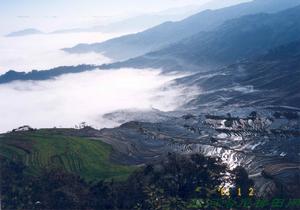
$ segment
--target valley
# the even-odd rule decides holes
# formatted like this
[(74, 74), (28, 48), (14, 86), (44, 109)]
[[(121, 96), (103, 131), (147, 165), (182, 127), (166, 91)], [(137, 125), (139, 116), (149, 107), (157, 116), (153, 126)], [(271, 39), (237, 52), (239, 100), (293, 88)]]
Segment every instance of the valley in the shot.
[[(300, 0), (253, 0), (226, 7), (205, 10), (179, 20), (166, 22), (136, 33), (115, 36), (98, 42), (80, 43), (59, 48), (65, 57), (76, 56), (89, 60), (91, 53), (104, 59), (92, 59), (90, 63), (75, 59), (70, 64), (20, 71), (12, 69), (0, 74), (0, 112), (1, 116), (0, 159), (6, 173), (1, 181), (5, 188), (4, 209), (87, 209), (138, 209), (142, 210), (233, 209), (299, 209), (300, 183), (300, 5)], [(207, 203), (211, 198), (227, 203), (231, 198), (236, 205), (223, 208), (219, 206), (210, 207)], [(265, 199), (274, 200), (260, 208), (255, 205), (238, 205), (245, 198), (256, 204)], [(279, 208), (279, 199), (283, 200)], [(216, 190), (225, 188), (229, 191)]]

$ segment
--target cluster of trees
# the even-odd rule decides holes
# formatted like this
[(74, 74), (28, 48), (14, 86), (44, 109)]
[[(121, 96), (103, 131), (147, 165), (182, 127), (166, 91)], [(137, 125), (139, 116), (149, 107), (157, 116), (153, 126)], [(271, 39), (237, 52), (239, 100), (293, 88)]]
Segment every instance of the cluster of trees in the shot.
[(1, 160), (1, 197), (3, 209), (59, 209), (63, 210), (72, 209), (72, 210), (79, 209), (141, 209), (145, 210), (149, 209), (188, 209), (194, 199), (217, 198), (223, 198), (217, 189), (224, 181), (231, 182), (237, 187), (244, 189), (248, 189), (253, 184), (244, 169), (240, 168), (233, 171), (228, 170), (226, 166), (221, 164), (217, 159), (209, 158), (199, 155), (180, 156), (171, 153), (167, 158), (158, 163), (148, 165), (134, 172), (126, 181), (118, 182), (112, 180), (108, 181), (101, 181), (97, 183), (88, 183), (78, 176), (58, 170), (45, 170), (38, 176), (32, 176), (27, 174), (26, 167), (21, 163), (5, 160)]

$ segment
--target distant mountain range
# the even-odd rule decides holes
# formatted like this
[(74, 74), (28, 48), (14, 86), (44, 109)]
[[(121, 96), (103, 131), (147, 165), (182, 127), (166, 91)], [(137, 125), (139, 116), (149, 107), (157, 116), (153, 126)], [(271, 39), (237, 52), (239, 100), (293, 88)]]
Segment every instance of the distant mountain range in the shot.
[[(91, 27), (79, 28), (64, 29), (58, 30), (51, 32), (51, 34), (56, 33), (65, 33), (88, 32), (97, 32), (110, 33), (123, 32), (132, 33), (132, 31), (140, 31), (145, 30), (148, 28), (153, 27), (166, 21), (177, 21), (185, 18), (206, 8), (200, 7), (196, 5), (189, 5), (189, 6), (178, 8), (173, 8), (166, 10), (153, 13), (145, 14), (138, 15), (114, 22), (108, 24), (96, 25)], [(208, 4), (208, 7), (213, 5)]]
[[(72, 48), (66, 48), (65, 51), (72, 53), (99, 52), (109, 57), (118, 60), (124, 60), (142, 55), (154, 51), (161, 49), (169, 45), (190, 37), (199, 33), (214, 30), (228, 20), (251, 14), (263, 13), (273, 13), (287, 9), (296, 6), (300, 4), (300, 0), (254, 0), (256, 1), (241, 4), (216, 10), (207, 10), (194, 15), (178, 22), (167, 22), (142, 32), (136, 34), (128, 35), (106, 41), (101, 43), (89, 44), (80, 44)], [(125, 50), (119, 50), (121, 49), (127, 49)]]
[(242, 2), (247, 2), (251, 0), (223, 0), (215, 1), (213, 0), (203, 5), (189, 5), (184, 7), (176, 8), (171, 8), (163, 11), (152, 13), (139, 15), (105, 25), (97, 25), (92, 27), (84, 28), (63, 29), (52, 32), (53, 33), (62, 33), (85, 32), (105, 32), (103, 33), (110, 32), (108, 33), (115, 32), (123, 32), (142, 31), (160, 24), (167, 21), (179, 21), (192, 15), (208, 9), (217, 9), (241, 3)]
[(38, 34), (43, 34), (43, 32), (33, 28), (27, 28), (29, 29), (19, 30), (21, 31), (12, 32), (4, 36), (9, 37), (25, 36), (31, 35)]
[(53, 78), (64, 74), (73, 73), (78, 73), (86, 71), (93, 70), (97, 67), (96, 66), (90, 65), (79, 65), (77, 66), (62, 66), (47, 70), (33, 70), (30, 72), (19, 72), (12, 70), (9, 71), (2, 75), (0, 75), (0, 84), (8, 83), (13, 81), (20, 80), (44, 80), (53, 79)]
[(300, 108), (300, 96), (299, 92), (300, 86), (300, 40), (271, 50), (267, 54), (250, 60), (246, 60), (221, 68), (211, 71), (197, 73), (187, 77), (177, 80), (177, 84), (188, 86), (198, 86), (201, 90), (201, 94), (186, 106), (195, 108), (204, 107), (209, 108), (239, 106), (237, 107), (262, 106), (291, 106)]
[[(234, 193), (237, 187), (244, 190), (241, 196), (231, 194), (232, 201), (240, 208), (242, 204), (235, 202), (235, 196), (239, 200), (254, 200), (247, 193), (250, 185), (255, 191), (255, 199), (270, 199), (280, 195), (283, 200), (298, 199), (300, 186), (299, 182), (300, 112), (300, 0), (255, 0), (255, 1), (213, 11), (205, 11), (179, 22), (168, 22), (140, 33), (125, 36), (97, 44), (88, 45), (82, 44), (65, 51), (81, 53), (93, 51), (101, 52), (120, 61), (98, 66), (91, 65), (65, 66), (42, 71), (18, 72), (12, 70), (0, 76), (0, 85), (19, 80), (49, 80), (65, 74), (96, 70), (105, 70), (123, 68), (160, 68), (164, 74), (173, 71), (188, 71), (190, 75), (173, 80), (163, 88), (171, 89), (179, 87), (183, 90), (181, 97), (192, 88), (196, 90), (192, 99), (186, 100), (184, 104), (173, 111), (165, 112), (156, 109), (146, 111), (120, 110), (104, 114), (104, 118), (114, 122), (125, 123), (118, 127), (98, 130), (81, 123), (80, 129), (33, 129), (28, 126), (24, 126), (4, 134), (0, 134), (0, 160), (10, 160), (13, 164), (6, 169), (9, 175), (2, 183), (13, 184), (8, 194), (4, 189), (7, 204), (19, 198), (22, 208), (25, 201), (34, 206), (30, 209), (39, 209), (48, 205), (38, 195), (48, 198), (48, 189), (52, 189), (49, 194), (50, 203), (57, 202), (60, 210), (68, 205), (74, 209), (73, 203), (84, 200), (94, 205), (90, 197), (96, 195), (95, 205), (109, 199), (113, 201), (117, 198), (122, 201), (122, 210), (128, 199), (135, 196), (140, 200), (135, 207), (157, 209), (153, 206), (140, 206), (142, 199), (163, 206), (168, 203), (175, 207), (174, 201), (189, 204), (179, 197), (168, 197), (174, 186), (184, 199), (189, 195), (192, 199), (203, 194), (209, 200), (210, 196), (217, 197), (212, 190), (207, 191), (207, 174), (201, 172), (200, 177), (206, 180), (199, 183), (191, 173), (195, 167), (190, 164), (191, 160), (200, 161), (193, 154), (215, 157), (223, 166), (231, 169), (243, 167), (242, 174), (237, 176), (240, 182), (229, 192)], [(53, 182), (43, 170), (52, 168), (71, 173), (82, 178), (78, 182), (87, 187), (83, 180), (94, 182), (102, 179), (95, 187), (83, 188), (73, 184), (67, 187), (65, 183), (74, 180), (68, 176), (56, 176)], [(180, 160), (171, 154), (192, 155), (192, 159), (179, 162), (189, 167), (174, 167), (180, 169), (173, 177), (174, 160)], [(25, 171), (28, 175), (32, 175), (35, 179), (26, 179), (21, 177), (18, 162), (26, 164)], [(154, 185), (144, 188), (135, 188), (144, 180), (157, 180), (158, 188)], [(232, 176), (222, 172), (227, 177), (216, 183), (232, 183)], [(157, 164), (167, 156), (169, 157), (167, 169)], [(135, 170), (148, 163), (143, 172), (139, 169), (137, 176), (130, 175)], [(245, 187), (242, 177), (250, 178), (252, 184)], [(202, 160), (199, 169), (213, 167)], [(126, 196), (115, 196), (119, 189), (124, 190)], [(129, 176), (131, 181), (124, 185), (120, 183)], [(138, 197), (144, 192), (149, 195), (149, 199)], [(107, 202), (108, 206), (94, 209), (110, 209), (111, 202)], [(119, 186), (118, 190), (110, 190), (114, 184)], [(163, 199), (163, 203), (157, 203), (157, 196)], [(200, 186), (201, 190), (195, 190), (194, 183)], [(36, 182), (37, 176), (42, 178), (43, 182)], [(31, 180), (28, 185), (22, 185), (26, 180)], [(135, 194), (129, 193), (136, 189), (140, 190)], [(193, 185), (185, 180), (192, 179)], [(165, 180), (157, 174), (164, 174)]]
[(111, 68), (127, 67), (144, 68), (152, 67), (153, 68), (163, 68), (166, 70), (198, 70), (210, 68), (215, 68), (237, 62), (237, 61), (262, 55), (272, 49), (295, 41), (300, 40), (300, 6), (295, 7), (275, 14), (261, 14), (245, 16), (237, 19), (230, 20), (218, 27), (214, 31), (206, 32), (201, 32), (191, 37), (162, 49), (145, 55), (122, 62), (112, 64)]
[(238, 1), (242, 0), (222, 0), (222, 4), (217, 4), (213, 1), (199, 7), (198, 5), (190, 5), (185, 7), (175, 8), (170, 8), (170, 9), (153, 13), (137, 15), (132, 17), (127, 18), (107, 24), (100, 24), (88, 27), (82, 27), (61, 29), (48, 32), (44, 32), (35, 28), (30, 28), (17, 31), (9, 33), (4, 36), (8, 37), (25, 36), (31, 35), (40, 34), (50, 35), (53, 34), (70, 33), (93, 32), (113, 33), (122, 32), (132, 33), (134, 31), (139, 31), (144, 30), (148, 28), (153, 27), (166, 21), (177, 21), (185, 18), (200, 11), (202, 11), (208, 8), (213, 8), (218, 6), (234, 4)]
[(40, 30), (34, 28), (30, 28), (17, 31), (7, 34), (4, 36), (9, 37), (26, 36), (38, 34), (51, 35), (55, 34), (74, 33), (92, 32), (115, 33), (131, 33), (135, 31), (140, 31), (154, 26), (162, 23), (166, 21), (177, 21), (187, 17), (191, 14), (197, 13), (200, 9), (195, 6), (189, 6), (182, 8), (170, 9), (166, 11), (159, 12), (152, 14), (144, 14), (128, 18), (118, 21), (114, 22), (104, 25), (99, 24), (94, 26), (88, 27), (82, 27), (61, 29), (48, 32), (44, 32)]
[[(8, 83), (17, 80), (43, 80), (52, 79), (58, 76), (69, 73), (76, 73), (98, 69), (111, 69), (127, 67), (136, 68), (160, 68), (166, 71), (184, 70), (197, 72), (194, 76), (185, 78), (187, 83), (191, 83), (196, 78), (203, 76), (208, 78), (205, 83), (199, 79), (199, 86), (204, 89), (209, 86), (207, 94), (201, 97), (197, 103), (198, 105), (209, 102), (223, 105), (229, 101), (220, 102), (218, 98), (214, 99), (219, 90), (231, 99), (231, 104), (242, 92), (246, 104), (252, 99), (260, 98), (264, 95), (257, 96), (254, 89), (262, 89), (266, 88), (270, 90), (274, 87), (278, 93), (274, 92), (273, 96), (269, 93), (265, 95), (266, 101), (276, 103), (284, 98), (291, 104), (299, 107), (299, 102), (295, 90), (300, 89), (299, 80), (294, 80), (297, 76), (299, 72), (299, 52), (300, 30), (300, 5), (299, 6), (272, 14), (261, 14), (249, 15), (227, 21), (217, 27), (213, 30), (205, 32), (201, 32), (157, 51), (153, 52), (122, 62), (118, 62), (110, 64), (105, 64), (100, 66), (88, 65), (61, 67), (43, 71), (39, 71), (35, 70), (28, 73), (22, 72), (10, 71), (0, 76), (0, 84)], [(280, 86), (280, 84), (285, 84), (285, 80), (291, 80), (289, 86)], [(260, 71), (264, 72), (264, 76), (259, 74)], [(247, 3), (246, 5), (250, 6), (253, 4)], [(278, 88), (281, 87), (281, 95)], [(258, 103), (256, 99), (252, 103)], [(291, 97), (287, 95), (292, 92)], [(270, 8), (275, 8), (273, 4)], [(273, 77), (278, 78), (273, 81)], [(238, 101), (242, 102), (241, 97)], [(223, 10), (227, 11), (228, 7)], [(281, 0), (277, 1), (281, 4)], [(216, 76), (209, 76), (216, 74)]]
[(122, 33), (131, 33), (134, 31), (141, 31), (160, 24), (167, 21), (178, 21), (188, 17), (193, 14), (198, 13), (207, 9), (216, 9), (221, 8), (232, 5), (238, 4), (238, 3), (250, 1), (251, 0), (222, 0), (217, 2), (213, 0), (203, 5), (189, 5), (184, 7), (172, 8), (165, 10), (157, 12), (147, 14), (142, 14), (130, 17), (123, 20), (112, 22), (108, 24), (98, 24), (93, 26), (87, 27), (68, 28), (60, 29), (54, 31), (48, 32), (44, 32), (34, 28), (30, 28), (12, 32), (6, 35), (8, 37), (20, 36), (24, 36), (38, 34), (43, 34), (47, 35), (65, 33), (71, 33), (92, 32), (115, 33), (121, 32)]

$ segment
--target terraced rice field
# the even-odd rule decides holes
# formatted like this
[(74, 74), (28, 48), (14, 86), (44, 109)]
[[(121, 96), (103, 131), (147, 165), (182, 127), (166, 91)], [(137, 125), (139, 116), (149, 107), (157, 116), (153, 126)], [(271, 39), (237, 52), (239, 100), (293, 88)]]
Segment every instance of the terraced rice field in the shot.
[(75, 137), (60, 135), (48, 129), (49, 130), (42, 130), (23, 132), (17, 132), (6, 134), (0, 136), (0, 156), (16, 161), (21, 161), (29, 166), (27, 172), (34, 175), (40, 173), (41, 169), (50, 168), (56, 168), (77, 174), (79, 175), (88, 181), (93, 181), (113, 178), (117, 180), (125, 179), (136, 167), (123, 166), (112, 162), (109, 157), (112, 150), (110, 146), (100, 141), (81, 137)]

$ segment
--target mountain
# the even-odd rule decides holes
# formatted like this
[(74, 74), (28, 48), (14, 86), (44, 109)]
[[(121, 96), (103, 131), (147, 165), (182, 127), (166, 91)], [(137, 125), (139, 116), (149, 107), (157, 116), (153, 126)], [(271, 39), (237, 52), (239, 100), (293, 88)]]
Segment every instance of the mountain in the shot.
[(77, 66), (62, 66), (47, 70), (33, 70), (30, 72), (19, 72), (12, 70), (9, 71), (2, 75), (0, 75), (0, 84), (8, 83), (13, 81), (20, 80), (45, 80), (52, 79), (56, 77), (64, 74), (73, 73), (78, 73), (95, 69), (98, 66), (90, 65), (79, 65)]
[[(201, 8), (203, 8), (203, 10), (207, 10), (208, 9), (214, 10), (223, 8), (228, 7), (235, 5), (252, 1), (253, 0), (224, 0), (216, 1), (212, 0), (202, 5), (201, 4)], [(200, 10), (198, 13), (201, 12)]]
[(237, 19), (230, 20), (218, 27), (214, 31), (206, 32), (202, 32), (184, 40), (164, 48), (158, 51), (152, 52), (145, 55), (122, 62), (116, 63), (111, 65), (112, 68), (129, 67), (143, 68), (147, 67), (156, 68), (161, 68), (172, 71), (177, 70), (204, 70), (216, 68), (246, 59), (257, 57), (266, 53), (270, 50), (279, 46), (287, 44), (295, 41), (300, 40), (300, 6), (276, 13), (272, 14), (261, 14), (245, 16)]
[[(257, 201), (266, 200), (264, 209), (274, 209), (274, 204), (293, 209), (299, 209), (300, 181), (299, 154), (300, 140), (300, 5), (287, 9), (268, 13), (250, 14), (217, 23), (218, 18), (211, 20), (203, 20), (201, 32), (195, 23), (190, 25), (193, 29), (181, 27), (194, 32), (184, 38), (162, 48), (161, 41), (166, 42), (168, 33), (181, 31), (177, 27), (172, 28), (175, 23), (168, 23), (152, 29), (156, 33), (130, 35), (122, 39), (144, 43), (144, 47), (155, 46), (159, 49), (128, 60), (99, 66), (85, 65), (60, 67), (44, 71), (20, 72), (10, 71), (0, 77), (0, 83), (6, 83), (18, 80), (42, 80), (51, 79), (63, 74), (104, 69), (128, 67), (145, 68), (162, 68), (166, 71), (187, 70), (190, 74), (167, 83), (161, 90), (181, 87), (182, 93), (179, 97), (184, 97), (184, 93), (193, 89), (193, 98), (185, 101), (184, 105), (171, 112), (164, 112), (155, 109), (146, 111), (120, 110), (105, 114), (104, 118), (124, 124), (117, 127), (98, 130), (81, 124), (79, 129), (54, 128), (50, 129), (33, 129), (28, 126), (19, 127), (11, 132), (0, 134), (0, 167), (3, 172), (1, 177), (1, 205), (5, 209), (160, 209), (200, 209), (213, 198), (219, 209), (240, 209), (247, 199), (247, 209), (257, 209)], [(220, 18), (218, 11), (227, 11), (227, 19), (230, 15), (227, 10), (233, 12), (232, 16), (250, 11), (253, 5), (269, 5), (264, 10), (278, 9), (283, 0), (258, 0), (247, 4), (244, 10), (235, 10), (244, 8), (245, 4), (220, 10), (203, 12), (200, 16), (213, 13)], [(222, 191), (214, 189), (229, 185), (230, 203), (222, 196)], [(169, 42), (185, 35), (183, 30), (181, 34), (171, 34)], [(205, 21), (215, 25), (204, 31)], [(124, 54), (125, 48), (118, 48), (116, 44), (114, 48)], [(172, 24), (169, 31), (158, 34)], [(135, 42), (127, 42), (129, 50)], [(274, 202), (278, 196), (283, 202)], [(242, 195), (236, 195), (239, 187)], [(248, 193), (254, 190), (254, 196)]]
[(260, 109), (256, 107), (251, 107), (247, 109), (242, 109), (227, 106), (232, 110), (216, 109), (212, 112), (208, 113), (203, 110), (197, 110), (191, 111), (187, 114), (180, 117), (156, 123), (140, 122), (129, 122), (117, 128), (101, 130), (101, 134), (107, 142), (120, 151), (119, 157), (123, 157), (124, 161), (141, 163), (147, 161), (160, 159), (164, 154), (175, 152), (181, 154), (201, 154), (211, 157), (217, 157), (232, 168), (238, 165), (245, 167), (250, 175), (254, 180), (254, 187), (256, 196), (274, 196), (274, 191), (278, 187), (291, 195), (296, 191), (299, 195), (299, 176), (300, 172), (299, 167), (299, 149), (300, 143), (298, 140), (300, 135), (299, 126), (300, 113), (299, 110), (285, 109), (279, 107), (271, 109)]
[(197, 86), (202, 92), (185, 106), (196, 109), (215, 109), (227, 107), (241, 107), (274, 106), (287, 106), (300, 108), (300, 94), (299, 96), (300, 82), (299, 78), (300, 72), (300, 41), (281, 46), (271, 50), (266, 54), (257, 58), (249, 60), (245, 60), (222, 68), (211, 71), (197, 73), (187, 77), (177, 80), (179, 85), (190, 86)]
[(116, 179), (125, 179), (134, 169), (134, 167), (124, 166), (113, 162), (110, 158), (112, 151), (111, 146), (100, 141), (88, 138), (93, 129), (85, 128), (77, 131), (74, 129), (47, 129), (24, 131), (16, 131), (0, 135), (0, 159), (6, 158), (17, 162), (20, 161), (28, 166), (27, 173), (37, 175), (43, 170), (52, 168), (53, 169), (57, 168), (61, 170), (79, 175), (87, 181), (94, 181), (113, 178)]
[[(68, 138), (67, 142), (59, 136), (51, 138), (52, 144), (48, 144), (49, 136), (39, 130), (20, 134), (15, 137), (20, 141), (29, 136), (40, 134), (40, 142), (44, 141), (48, 147), (61, 145), (57, 153), (64, 152), (58, 156), (53, 154), (53, 150), (48, 151), (44, 148), (32, 152), (27, 150), (29, 158), (23, 162), (18, 161), (16, 157), (10, 159), (5, 157), (0, 157), (1, 181), (1, 208), (6, 209), (50, 209), (54, 210), (71, 209), (109, 210), (114, 209), (135, 209), (137, 205), (143, 209), (159, 209), (163, 205), (165, 209), (172, 209), (180, 205), (181, 209), (190, 209), (199, 206), (195, 204), (194, 198), (199, 196), (199, 191), (201, 185), (201, 195), (210, 196), (221, 199), (223, 195), (216, 189), (230, 176), (232, 188), (238, 186), (247, 189), (253, 186), (253, 182), (244, 168), (240, 167), (233, 170), (223, 164), (220, 160), (198, 154), (183, 155), (179, 154), (169, 154), (158, 162), (140, 166), (126, 179), (120, 180), (113, 176), (111, 180), (99, 180), (91, 182), (84, 180), (79, 171), (66, 171), (59, 167), (52, 168), (54, 161), (59, 165), (64, 162), (72, 168), (80, 168), (81, 164), (77, 162), (80, 157), (91, 157), (88, 161), (94, 163), (90, 166), (101, 168), (105, 171), (107, 175), (112, 175), (110, 169), (116, 166), (112, 164), (104, 165), (101, 159), (106, 151), (94, 146), (103, 144), (100, 139), (94, 140), (94, 145), (89, 145), (95, 150), (86, 149), (86, 145), (77, 145), (76, 137)], [(38, 168), (46, 162), (47, 168), (43, 168), (36, 176), (27, 172), (32, 168), (31, 161)], [(6, 147), (6, 154), (13, 154), (16, 149), (25, 149), (19, 144), (20, 148)], [(75, 147), (76, 151), (68, 155), (69, 148), (65, 148), (65, 143), (75, 142), (69, 146), (71, 150)], [(55, 133), (60, 130), (47, 129), (48, 133)], [(294, 165), (290, 164), (286, 168), (293, 169)], [(70, 129), (69, 134), (79, 132)], [(288, 194), (281, 194), (281, 197), (288, 197)], [(155, 198), (159, 192), (160, 199)], [(45, 158), (39, 158), (50, 156), (50, 160)], [(94, 156), (97, 151), (101, 154)], [(82, 171), (89, 171), (84, 167)], [(67, 150), (61, 152), (62, 148)]]
[[(130, 33), (133, 31), (140, 31), (145, 30), (151, 27), (153, 27), (166, 21), (178, 21), (183, 19), (189, 16), (202, 10), (204, 10), (196, 5), (189, 5), (189, 6), (177, 8), (170, 8), (170, 9), (153, 13), (145, 14), (138, 15), (104, 25), (96, 25), (91, 27), (83, 28), (63, 29), (54, 31), (51, 33), (65, 33), (88, 32), (95, 32), (112, 33), (119, 32), (123, 33), (125, 32)], [(207, 6), (213, 6), (212, 4)]]
[[(293, 7), (300, 4), (300, 0), (255, 0), (255, 1), (216, 10), (207, 10), (194, 15), (178, 22), (167, 22), (139, 33), (127, 35), (109, 40), (101, 43), (89, 44), (80, 44), (72, 48), (65, 48), (64, 50), (71, 53), (99, 52), (113, 59), (122, 60), (142, 55), (151, 51), (157, 50), (168, 45), (179, 41), (194, 35), (200, 32), (213, 30), (222, 24), (227, 20), (240, 17), (244, 15), (261, 13), (262, 12), (272, 13), (284, 10), (285, 9)], [(127, 49), (125, 50), (119, 50), (121, 49)]]
[(123, 160), (125, 164), (139, 164), (149, 161), (157, 161), (165, 154), (175, 152), (181, 154), (202, 154), (212, 157), (217, 157), (233, 168), (237, 165), (245, 167), (253, 180), (257, 196), (272, 196), (279, 189), (284, 189), (291, 197), (299, 186), (299, 149), (300, 143), (299, 139), (300, 135), (299, 125), (300, 121), (300, 40), (271, 49), (265, 54), (255, 58), (243, 60), (224, 67), (196, 73), (192, 75), (178, 79), (173, 85), (178, 85), (182, 87), (195, 87), (200, 91), (191, 101), (187, 101), (182, 109), (186, 114), (179, 116), (170, 115), (164, 119), (160, 119), (156, 122), (149, 122), (149, 119), (129, 122), (115, 128), (101, 130), (101, 135), (106, 143), (108, 143), (119, 152), (116, 157)]
[[(176, 43), (158, 51), (152, 52), (145, 55), (122, 62), (118, 62), (110, 64), (105, 64), (100, 66), (86, 65), (64, 67), (60, 67), (44, 71), (33, 71), (29, 73), (10, 71), (5, 74), (0, 76), (0, 83), (5, 83), (17, 80), (41, 80), (50, 79), (56, 76), (68, 73), (75, 73), (92, 70), (97, 68), (102, 69), (108, 69), (128, 67), (139, 68), (161, 68), (167, 71), (185, 70), (206, 71), (210, 73), (223, 67), (232, 64), (245, 60), (252, 60), (265, 54), (269, 51), (283, 45), (300, 40), (300, 6), (276, 13), (272, 14), (264, 14), (250, 15), (228, 21), (218, 27), (214, 31), (206, 32), (202, 32), (184, 40)], [(289, 52), (294, 54), (294, 51)]]
[(84, 28), (63, 29), (52, 32), (53, 33), (63, 33), (86, 32), (102, 32), (106, 33), (117, 32), (123, 32), (121, 33), (127, 32), (129, 33), (133, 31), (142, 31), (160, 24), (167, 21), (179, 21), (192, 15), (208, 9), (217, 9), (232, 5), (238, 4), (242, 2), (246, 2), (251, 0), (221, 0), (217, 2), (213, 0), (203, 5), (189, 5), (184, 7), (172, 8), (162, 11), (146, 14), (139, 15), (128, 18), (124, 20), (117, 21), (106, 25), (96, 25), (92, 27)]
[(4, 36), (8, 37), (11, 37), (24, 36), (38, 34), (43, 34), (43, 32), (33, 28), (28, 28), (30, 29), (19, 30), (21, 31), (12, 32)]
[[(249, 201), (253, 196), (248, 197), (249, 188), (254, 189), (255, 198), (265, 199), (279, 195), (284, 199), (296, 199), (299, 194), (299, 140), (299, 113), (291, 110), (257, 110), (240, 117), (235, 113), (223, 115), (187, 114), (183, 116), (159, 123), (135, 122), (129, 122), (117, 128), (97, 130), (87, 127), (80, 129), (46, 129), (22, 131), (0, 134), (1, 188), (1, 205), (8, 209), (34, 209), (38, 206), (42, 206), (46, 209), (111, 209), (112, 205), (117, 206), (112, 209), (131, 209), (145, 201), (156, 204), (158, 195), (162, 198), (168, 196), (169, 192), (176, 193), (172, 203), (168, 201), (162, 205), (182, 205), (183, 198), (189, 205), (185, 209), (191, 208), (190, 199), (200, 196), (211, 198), (224, 197), (217, 189), (221, 184), (230, 183), (232, 197), (236, 195), (234, 186), (241, 187)], [(244, 173), (233, 173), (238, 169), (242, 168)], [(123, 208), (133, 201), (137, 201), (128, 208)], [(159, 209), (162, 204), (158, 203), (158, 208), (142, 208), (145, 209)], [(122, 165), (116, 161), (123, 161)], [(150, 197), (145, 197), (144, 192)]]

